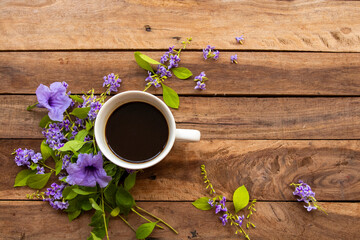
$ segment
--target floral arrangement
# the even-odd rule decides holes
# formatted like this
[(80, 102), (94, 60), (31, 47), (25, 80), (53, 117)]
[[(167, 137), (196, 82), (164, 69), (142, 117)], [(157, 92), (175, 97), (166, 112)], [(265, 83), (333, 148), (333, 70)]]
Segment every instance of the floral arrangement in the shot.
[[(73, 95), (67, 91), (68, 85), (64, 82), (55, 82), (48, 87), (41, 84), (36, 91), (37, 103), (28, 107), (28, 111), (34, 108), (46, 108), (49, 112), (40, 121), (39, 126), (43, 129), (42, 133), (45, 138), (40, 145), (41, 152), (36, 153), (33, 149), (20, 148), (14, 151), (16, 165), (25, 167), (16, 175), (14, 187), (27, 186), (39, 191), (26, 196), (31, 199), (41, 199), (48, 202), (54, 209), (66, 211), (70, 222), (85, 212), (94, 209), (95, 211), (90, 224), (93, 228), (88, 239), (97, 240), (105, 237), (109, 240), (108, 231), (108, 222), (111, 217), (119, 217), (134, 231), (138, 239), (143, 239), (150, 235), (155, 228), (163, 228), (162, 223), (176, 233), (178, 232), (165, 222), (136, 204), (130, 192), (135, 185), (137, 172), (121, 168), (107, 160), (99, 150), (95, 141), (93, 128), (95, 119), (107, 96), (112, 92), (116, 92), (121, 82), (119, 76), (112, 73), (104, 77), (103, 87), (107, 89), (99, 96), (94, 96), (94, 89), (81, 96)], [(127, 222), (126, 217), (131, 211), (147, 221), (136, 229)], [(50, 178), (55, 176), (58, 180), (44, 191), (40, 192), (47, 184)], [(155, 220), (148, 219), (144, 214), (148, 215)]]

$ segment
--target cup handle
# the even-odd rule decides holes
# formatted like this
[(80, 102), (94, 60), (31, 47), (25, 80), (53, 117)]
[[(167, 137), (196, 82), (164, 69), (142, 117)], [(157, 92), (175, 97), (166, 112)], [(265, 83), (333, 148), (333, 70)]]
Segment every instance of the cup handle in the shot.
[(176, 129), (175, 134), (175, 139), (178, 141), (200, 141), (200, 135), (201, 137), (200, 131), (191, 129)]

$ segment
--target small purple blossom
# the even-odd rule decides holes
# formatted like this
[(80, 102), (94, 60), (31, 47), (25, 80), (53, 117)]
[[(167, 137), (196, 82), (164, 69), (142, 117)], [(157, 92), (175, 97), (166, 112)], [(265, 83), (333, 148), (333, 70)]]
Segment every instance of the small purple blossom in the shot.
[(70, 105), (72, 101), (66, 94), (66, 88), (61, 82), (55, 82), (50, 85), (50, 88), (42, 84), (40, 84), (36, 91), (36, 95), (38, 100), (38, 107), (47, 108), (49, 111), (48, 115), (51, 120), (56, 121), (63, 121), (63, 114)]
[(305, 204), (304, 207), (308, 210), (306, 211), (316, 210), (318, 207), (319, 206), (315, 203), (317, 202), (315, 198), (315, 192), (313, 192), (310, 186), (302, 181), (303, 180), (299, 180), (299, 184), (291, 184), (295, 186), (296, 186), (295, 190), (293, 193), (293, 195), (301, 197), (300, 198), (296, 200), (301, 201), (302, 201), (308, 204), (307, 207)]
[(206, 75), (204, 71), (199, 74), (201, 75), (196, 76), (194, 79), (194, 81), (203, 81), (207, 79), (206, 76)]
[(99, 111), (102, 106), (102, 104), (100, 102), (96, 101), (91, 103), (90, 104), (90, 112), (89, 110), (88, 116), (89, 120), (93, 121), (94, 120), (95, 120)]
[(35, 154), (34, 150), (25, 148), (26, 149), (17, 148), (19, 149), (15, 150), (14, 154), (16, 154), (14, 160), (18, 167), (19, 166), (27, 166), (29, 169), (31, 164), (30, 160), (31, 161), (33, 161), (32, 158), (35, 159), (35, 160), (37, 164), (37, 161), (42, 159), (40, 152)]
[(243, 44), (244, 38), (242, 34), (240, 37), (235, 37), (236, 41), (241, 44)]
[(48, 201), (51, 206), (55, 209), (62, 209), (60, 210), (66, 209), (69, 205), (69, 203), (67, 201), (61, 200), (63, 198), (62, 193), (62, 192), (66, 186), (66, 184), (62, 183), (61, 185), (55, 184), (57, 183), (52, 183), (50, 188), (47, 188), (47, 192), (46, 190), (44, 194), (49, 198), (44, 198), (43, 201)]
[(237, 220), (234, 221), (240, 225), (238, 226), (242, 226), (242, 224), (244, 219), (244, 215), (240, 216), (237, 216)]
[(156, 87), (156, 88), (161, 87), (161, 86), (157, 79), (152, 77), (152, 73), (148, 71), (148, 75), (149, 74), (147, 78), (146, 77), (145, 81), (149, 81), (151, 84), (152, 85)]
[(44, 167), (38, 166), (37, 167), (37, 173), (35, 174), (44, 174), (45, 172), (45, 171)]
[(229, 216), (226, 214), (225, 214), (221, 217), (219, 217), (222, 222), (222, 223), (224, 227), (228, 221), (227, 217)]
[(217, 214), (222, 210), (222, 206), (220, 205), (216, 205), (215, 210), (215, 214)]
[(233, 63), (237, 64), (237, 54), (233, 55), (232, 55), (230, 59), (231, 61), (231, 63)]
[(118, 76), (113, 73), (112, 73), (108, 75), (103, 77), (104, 81), (103, 86), (104, 88), (105, 86), (109, 88), (107, 92), (108, 96), (110, 93), (111, 92), (116, 92), (119, 90), (116, 88), (120, 87), (120, 84), (122, 81)]
[(33, 154), (31, 157), (31, 159), (34, 163), (38, 163), (38, 161), (42, 160), (42, 156), (41, 153), (35, 153), (37, 154)]
[(64, 135), (63, 130), (62, 124), (60, 123), (50, 123), (48, 127), (43, 129), (42, 133), (46, 139), (46, 144), (48, 144), (50, 148), (54, 149), (52, 150), (57, 150), (61, 148), (67, 140)]
[(171, 56), (170, 57), (169, 65), (168, 69), (175, 68), (173, 67), (178, 67), (178, 63), (180, 62), (180, 57), (177, 55), (173, 55)]
[[(64, 81), (63, 80), (62, 85), (67, 89), (68, 88), (68, 84)], [(68, 95), (70, 95), (69, 93)]]
[(209, 45), (204, 49), (203, 50), (203, 56), (205, 60), (212, 58), (215, 60), (217, 60), (219, 57), (219, 51), (214, 49), (216, 48), (214, 47), (213, 47)]
[(62, 169), (66, 169), (69, 165), (71, 163), (70, 159), (72, 158), (68, 155), (64, 155), (62, 159), (62, 164), (63, 162), (62, 167)]
[(214, 207), (214, 201), (211, 199), (210, 198), (208, 202), (211, 207)]
[(94, 187), (97, 182), (100, 186), (102, 188), (106, 187), (112, 178), (106, 175), (106, 173), (103, 167), (103, 159), (100, 151), (97, 155), (93, 156), (93, 154), (78, 154), (78, 158), (76, 163), (70, 163), (66, 170), (69, 174), (66, 180), (70, 185), (75, 185)]
[(206, 90), (206, 84), (199, 81), (198, 80), (196, 87), (195, 85), (194, 89), (205, 90)]
[(161, 78), (166, 76), (167, 77), (171, 77), (172, 75), (170, 71), (169, 71), (163, 66), (158, 65), (158, 69), (156, 73), (157, 74), (161, 77)]
[(225, 209), (226, 198), (227, 197), (223, 196), (222, 200), (218, 201), (221, 203), (219, 204), (222, 204)]
[(90, 141), (91, 139), (92, 138), (88, 135), (84, 138), (84, 142)]

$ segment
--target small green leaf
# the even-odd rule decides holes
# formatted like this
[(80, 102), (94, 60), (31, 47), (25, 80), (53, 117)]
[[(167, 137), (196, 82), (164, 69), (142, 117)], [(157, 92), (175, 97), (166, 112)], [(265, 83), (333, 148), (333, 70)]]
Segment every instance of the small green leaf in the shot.
[(92, 208), (92, 206), (88, 199), (86, 199), (80, 202), (81, 208), (82, 210), (87, 211), (91, 210)]
[(93, 198), (89, 198), (89, 200), (93, 208), (96, 210), (103, 212), (103, 211), (95, 201)]
[(193, 75), (191, 71), (188, 69), (184, 67), (178, 67), (174, 68), (171, 68), (171, 70), (174, 74), (174, 75), (180, 79), (186, 79), (192, 76)]
[(148, 63), (151, 64), (161, 65), (161, 63), (151, 58), (144, 54), (141, 53), (139, 54), (140, 58), (141, 58)]
[(93, 123), (90, 121), (86, 121), (86, 131), (90, 131), (93, 126)]
[(56, 160), (55, 167), (55, 174), (58, 175), (62, 169), (63, 163), (63, 161), (62, 160), (58, 160), (57, 162)]
[(237, 213), (242, 209), (248, 205), (249, 201), (249, 194), (245, 186), (243, 185), (236, 189), (233, 195), (233, 201), (235, 209), (236, 214)]
[(208, 203), (210, 199), (211, 198), (205, 197), (203, 197), (198, 199), (192, 203), (197, 209), (202, 210), (210, 210), (212, 208), (210, 204)]
[(77, 188), (77, 186), (69, 186), (65, 188), (62, 193), (63, 197), (67, 200), (70, 200), (75, 198), (78, 194), (73, 191), (74, 188)]
[(96, 193), (96, 191), (87, 191), (80, 189), (73, 189), (73, 193), (74, 192), (80, 195), (88, 195)]
[(51, 122), (55, 122), (51, 120), (48, 115), (46, 115), (40, 120), (39, 125), (41, 128), (45, 128), (48, 123)]
[(115, 184), (111, 183), (107, 186), (107, 187), (104, 192), (105, 199), (113, 206), (117, 205), (116, 204), (116, 194), (117, 188)]
[(93, 239), (94, 240), (102, 240), (102, 239), (98, 237), (92, 232), (90, 232)]
[(53, 151), (48, 145), (45, 140), (43, 140), (40, 147), (41, 151), (42, 158), (43, 160), (47, 160), (51, 155), (52, 157)]
[(30, 176), (27, 180), (26, 185), (30, 187), (31, 188), (36, 189), (40, 189), (44, 187), (47, 183), (51, 175), (51, 173), (47, 173), (45, 174), (37, 174)]
[(63, 147), (62, 147), (58, 150), (64, 152), (69, 151), (75, 152), (78, 151), (85, 143), (86, 142), (76, 140), (73, 140), (66, 142)]
[(179, 106), (179, 97), (177, 93), (172, 89), (171, 88), (166, 86), (167, 85), (162, 84), (163, 93), (163, 97), (164, 101), (169, 107), (177, 109)]
[(118, 216), (120, 212), (120, 208), (118, 207), (117, 207), (113, 209), (110, 214), (111, 214), (112, 217), (114, 217)]
[(125, 178), (124, 182), (124, 186), (125, 190), (129, 191), (135, 184), (136, 178), (136, 172), (130, 174)]
[(74, 139), (75, 140), (83, 142), (85, 138), (88, 134), (88, 131), (84, 129), (80, 131), (76, 134), (76, 135)]
[(32, 170), (36, 170), (38, 166), (38, 164), (32, 163), (30, 166), (31, 171)]
[(139, 239), (144, 239), (148, 237), (152, 232), (154, 229), (156, 225), (156, 222), (153, 222), (149, 223), (145, 223), (139, 226), (136, 231), (136, 238)]
[(136, 52), (134, 53), (135, 59), (136, 61), (139, 66), (144, 69), (151, 72), (154, 72), (152, 68), (149, 63), (144, 60), (144, 59), (140, 57), (141, 53), (140, 52)]
[(28, 111), (32, 110), (32, 109), (37, 107), (38, 103), (33, 104), (35, 105), (29, 105), (26, 110)]
[(87, 107), (83, 108), (75, 108), (70, 114), (75, 116), (79, 118), (79, 119), (83, 119), (87, 117), (88, 115), (89, 110), (90, 112), (90, 107)]
[(17, 175), (15, 179), (15, 182), (14, 187), (22, 186), (26, 186), (27, 179), (31, 176), (36, 174), (36, 171), (34, 171), (30, 169), (25, 169), (21, 171), (17, 174)]
[(84, 101), (80, 96), (76, 95), (69, 95), (70, 98), (76, 102), (81, 103), (81, 105)]
[(126, 190), (122, 187), (119, 187), (116, 193), (116, 202), (117, 206), (121, 209), (121, 213), (122, 211), (126, 216), (130, 211), (133, 206), (134, 206), (135, 202), (131, 194)]
[(73, 212), (68, 212), (68, 218), (70, 222), (79, 216), (81, 212), (81, 210), (77, 210)]

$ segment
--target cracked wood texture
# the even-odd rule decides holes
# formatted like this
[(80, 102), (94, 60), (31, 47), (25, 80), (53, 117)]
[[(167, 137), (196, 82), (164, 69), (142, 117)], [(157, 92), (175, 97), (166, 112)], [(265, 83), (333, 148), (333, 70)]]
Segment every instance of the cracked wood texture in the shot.
[[(0, 239), (87, 239), (91, 229), (88, 225), (92, 213), (88, 213), (69, 224), (66, 214), (53, 210), (46, 202), (25, 199), (31, 189), (24, 187), (13, 188), (15, 176), (23, 168), (17, 167), (11, 154), (18, 147), (40, 150), (42, 135), (38, 123), (46, 112), (43, 108), (26, 111), (26, 107), (36, 102), (35, 90), (40, 83), (48, 85), (56, 81), (66, 81), (72, 93), (80, 94), (92, 88), (98, 93), (102, 92), (102, 77), (110, 72), (118, 73), (123, 82), (119, 91), (144, 90), (146, 72), (137, 66), (133, 53), (140, 51), (158, 60), (170, 45), (180, 47), (185, 37), (193, 37), (193, 41), (182, 54), (180, 66), (189, 68), (195, 76), (204, 70), (208, 78), (206, 91), (195, 91), (193, 77), (188, 80), (168, 79), (166, 83), (180, 94), (180, 108), (172, 111), (179, 128), (200, 129), (203, 139), (196, 143), (177, 142), (170, 153), (161, 163), (138, 174), (137, 182), (132, 192), (139, 205), (167, 221), (179, 231), (179, 236), (167, 230), (156, 229), (148, 240), (221, 240), (240, 239), (230, 226), (223, 227), (217, 216), (211, 211), (201, 211), (194, 208), (190, 202), (207, 194), (200, 173), (200, 164), (206, 164), (209, 176), (218, 193), (226, 196), (230, 200), (235, 189), (244, 183), (252, 198), (258, 199), (257, 211), (252, 218), (257, 227), (249, 230), (250, 239), (307, 239), (315, 237), (319, 239), (359, 239), (360, 205), (360, 1), (263, 1), (258, 0), (202, 1), (190, 0), (180, 1), (144, 0), (120, 1), (88, 1), (80, 3), (75, 1), (38, 0), (32, 1), (6, 0), (0, 2), (0, 160)], [(308, 213), (292, 194), (293, 189), (288, 185), (300, 179), (308, 183), (328, 215), (318, 211)], [(119, 219), (111, 219), (109, 229), (110, 239), (135, 239), (135, 234)], [(203, 60), (201, 50), (209, 44), (221, 50), (219, 61)], [(128, 219), (136, 228), (143, 221), (131, 213)], [(235, 36), (245, 36), (244, 46), (235, 42)], [(238, 64), (230, 64), (230, 55), (238, 54)], [(161, 98), (161, 89), (148, 89)]]

